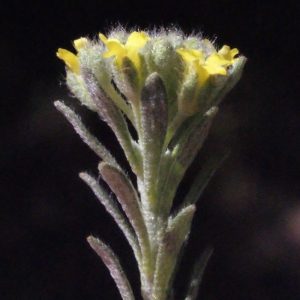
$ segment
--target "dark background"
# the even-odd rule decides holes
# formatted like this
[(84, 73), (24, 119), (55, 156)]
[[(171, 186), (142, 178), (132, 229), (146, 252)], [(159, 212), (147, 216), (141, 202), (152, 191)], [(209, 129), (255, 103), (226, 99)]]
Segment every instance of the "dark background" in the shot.
[[(64, 64), (54, 55), (58, 47), (72, 50), (71, 41), (85, 35), (92, 37), (107, 30), (119, 22), (129, 27), (138, 26), (143, 29), (150, 26), (172, 25), (179, 26), (186, 32), (203, 31), (206, 37), (216, 38), (219, 45), (227, 44), (238, 48), (248, 59), (242, 79), (222, 105), (205, 147), (206, 152), (222, 149), (230, 150), (231, 154), (213, 178), (198, 205), (189, 245), (176, 281), (177, 299), (182, 299), (191, 264), (208, 244), (212, 244), (215, 250), (206, 272), (199, 299), (283, 299), (300, 299), (300, 163), (299, 44), (299, 1), (224, 0), (148, 1), (100, 1), (19, 1), (14, 0), (1, 3), (0, 30), (1, 123), (0, 141), (0, 300), (23, 299), (37, 300), (60, 299), (120, 299), (119, 295), (105, 266), (87, 244), (86, 237), (92, 234), (108, 242), (119, 255), (139, 300), (137, 268), (128, 245), (114, 223), (87, 187), (78, 177), (78, 172), (86, 170), (96, 176), (98, 159), (79, 138), (65, 119), (53, 107), (54, 100), (63, 99), (75, 107), (91, 130), (111, 149), (116, 152), (121, 165), (126, 166), (123, 155), (115, 149), (116, 143), (110, 131), (96, 116), (80, 106), (69, 94), (63, 82)], [(202, 159), (200, 154), (180, 189), (178, 199), (183, 195)]]

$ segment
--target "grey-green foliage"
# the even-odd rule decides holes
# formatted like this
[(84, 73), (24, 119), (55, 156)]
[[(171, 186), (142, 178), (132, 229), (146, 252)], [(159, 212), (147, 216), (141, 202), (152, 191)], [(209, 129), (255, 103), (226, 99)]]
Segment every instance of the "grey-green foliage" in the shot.
[[(195, 209), (195, 204), (211, 177), (222, 161), (225, 155), (214, 155), (203, 164), (180, 208), (174, 216), (170, 215), (177, 189), (185, 173), (203, 144), (218, 108), (219, 103), (240, 78), (245, 61), (245, 57), (233, 58), (228, 51), (223, 68), (226, 74), (212, 72), (205, 83), (200, 81), (208, 56), (217, 53), (212, 43), (196, 35), (186, 36), (178, 30), (158, 30), (151, 32), (129, 33), (120, 27), (110, 33), (109, 37), (116, 46), (112, 49), (104, 38), (108, 50), (102, 42), (86, 40), (79, 52), (68, 61), (69, 57), (60, 56), (67, 64), (67, 83), (70, 89), (82, 104), (98, 114), (110, 126), (123, 150), (131, 168), (136, 177), (136, 184), (132, 183), (125, 170), (121, 168), (111, 153), (87, 129), (73, 110), (60, 101), (55, 102), (56, 107), (62, 112), (83, 140), (102, 160), (99, 166), (99, 173), (116, 197), (117, 201), (103, 188), (95, 178), (85, 172), (80, 175), (116, 222), (124, 234), (133, 250), (140, 274), (141, 293), (144, 300), (160, 300), (173, 299), (174, 295), (172, 284), (182, 251), (188, 238)], [(115, 281), (123, 299), (134, 300), (129, 281), (112, 249), (97, 238), (88, 237), (89, 243), (106, 265)], [(185, 300), (196, 299), (204, 268), (212, 251), (208, 249), (197, 264)], [(126, 44), (133, 33), (142, 39), (142, 46), (136, 49), (134, 43)], [(177, 49), (187, 49), (192, 56), (187, 58), (178, 54)], [(193, 56), (194, 50), (202, 52), (204, 61)], [(134, 140), (129, 129), (130, 124), (138, 134)], [(80, 72), (76, 73), (71, 66), (80, 64)], [(114, 55), (104, 56), (110, 51)]]

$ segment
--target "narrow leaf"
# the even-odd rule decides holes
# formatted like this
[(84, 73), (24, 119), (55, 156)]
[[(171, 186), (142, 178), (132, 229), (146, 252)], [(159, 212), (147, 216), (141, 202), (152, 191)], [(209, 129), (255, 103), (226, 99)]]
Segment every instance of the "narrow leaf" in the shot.
[(137, 193), (131, 182), (124, 172), (117, 168), (104, 162), (99, 164), (99, 170), (102, 177), (116, 195), (129, 221), (134, 229), (139, 241), (141, 247), (143, 259), (144, 271), (147, 271), (151, 269), (151, 262), (149, 259), (151, 258), (150, 251), (150, 247), (147, 229), (145, 225), (144, 219), (140, 207), (140, 201), (138, 197)]
[(200, 197), (212, 177), (216, 171), (220, 166), (225, 159), (227, 157), (228, 153), (220, 153), (216, 155), (214, 155), (207, 160), (206, 161), (202, 167), (198, 174), (194, 180), (189, 191), (184, 200), (182, 205), (185, 206), (187, 205), (196, 203)]
[(90, 188), (91, 188), (98, 199), (103, 205), (109, 214), (113, 217), (120, 229), (121, 229), (132, 248), (135, 256), (138, 262), (140, 268), (141, 260), (141, 255), (140, 248), (136, 236), (124, 214), (120, 210), (112, 198), (106, 193), (95, 179), (86, 173), (80, 173), (80, 178), (84, 180)]
[(134, 173), (138, 176), (142, 176), (142, 172), (141, 159), (139, 150), (139, 146), (134, 142), (131, 136), (126, 122), (121, 112), (114, 103), (102, 89), (98, 84), (93, 75), (89, 74), (88, 70), (82, 70), (82, 74), (91, 97), (101, 113), (100, 114), (112, 129), (125, 153)]
[(159, 248), (156, 264), (156, 268), (155, 272), (153, 294), (153, 299), (165, 299), (169, 286), (169, 282), (171, 278), (174, 268), (176, 264), (181, 247), (184, 242), (187, 238), (190, 230), (191, 224), (192, 219), (195, 211), (195, 205), (190, 205), (182, 210), (173, 218), (169, 218), (169, 223)]
[(114, 158), (110, 153), (88, 130), (81, 121), (78, 115), (71, 109), (62, 102), (58, 101), (57, 100), (54, 104), (57, 109), (62, 113), (73, 126), (75, 130), (77, 133), (81, 138), (97, 155), (105, 161), (117, 167), (118, 167), (118, 165)]
[(202, 280), (205, 269), (211, 256), (214, 250), (210, 247), (208, 247), (201, 255), (194, 267), (189, 286), (187, 294), (185, 300), (196, 300), (198, 295), (199, 290)]
[(141, 144), (143, 160), (143, 186), (144, 188), (141, 196), (145, 219), (151, 241), (154, 242), (157, 231), (157, 210), (158, 204), (157, 185), (158, 176), (161, 160), (162, 151), (166, 135), (168, 122), (168, 116), (167, 97), (164, 83), (157, 73), (152, 73), (147, 79), (141, 93), (141, 101), (140, 105), (142, 134), (141, 137)]
[(173, 151), (173, 155), (174, 159), (168, 174), (166, 183), (162, 194), (161, 211), (164, 211), (166, 215), (169, 214), (176, 191), (187, 169), (191, 163), (202, 146), (206, 138), (213, 119), (217, 111), (217, 108), (213, 108), (207, 112), (201, 122), (196, 126), (194, 131), (187, 132), (186, 135), (182, 136), (179, 140), (177, 146)]
[[(141, 113), (142, 137), (143, 167), (144, 165), (144, 185), (146, 189), (146, 193), (153, 195), (155, 189), (161, 155), (166, 135), (168, 123), (168, 113), (166, 89), (162, 80), (157, 73), (152, 73), (147, 79), (145, 85), (142, 90), (140, 107)], [(146, 201), (155, 201), (154, 197), (152, 197)]]
[(94, 237), (90, 236), (87, 240), (93, 249), (101, 258), (103, 262), (107, 267), (118, 288), (123, 300), (134, 300), (134, 296), (129, 282), (121, 266), (117, 257), (111, 249), (111, 248), (104, 243), (100, 240)]
[(183, 165), (186, 170), (191, 163), (202, 146), (206, 138), (214, 117), (218, 111), (218, 107), (212, 107), (204, 116), (203, 121), (199, 123), (196, 127), (194, 132), (190, 132), (180, 143), (178, 154), (176, 160)]

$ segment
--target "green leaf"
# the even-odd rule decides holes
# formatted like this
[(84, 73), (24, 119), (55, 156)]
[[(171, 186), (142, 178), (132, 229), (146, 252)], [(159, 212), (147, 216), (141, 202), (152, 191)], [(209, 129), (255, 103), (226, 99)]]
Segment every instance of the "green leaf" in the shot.
[(83, 69), (82, 71), (82, 75), (84, 79), (91, 97), (94, 102), (97, 106), (100, 112), (99, 114), (103, 117), (107, 124), (111, 127), (115, 134), (121, 146), (122, 147), (134, 173), (138, 176), (142, 175), (142, 170), (141, 159), (138, 145), (134, 142), (131, 136), (126, 122), (120, 110), (116, 107), (114, 103), (108, 96), (101, 88), (94, 77), (88, 71)]
[(168, 124), (168, 109), (166, 92), (165, 87), (163, 82), (157, 73), (152, 73), (147, 79), (145, 85), (142, 90), (141, 97), (140, 112), (141, 110), (142, 139), (141, 143), (143, 159), (144, 179), (144, 186), (146, 190), (146, 194), (151, 198), (146, 201), (150, 201), (151, 205), (155, 204), (155, 193), (156, 183), (160, 161)]
[(117, 167), (119, 167), (113, 156), (110, 153), (88, 130), (81, 121), (78, 115), (71, 109), (63, 103), (57, 100), (54, 104), (57, 109), (62, 113), (73, 126), (75, 130), (84, 142), (101, 158), (105, 161)]
[(179, 147), (178, 153), (176, 157), (177, 162), (181, 164), (185, 170), (187, 169), (204, 143), (213, 120), (218, 111), (218, 107), (213, 107), (205, 113), (203, 119), (195, 128), (194, 132), (190, 132), (178, 143)]
[(80, 173), (79, 175), (81, 179), (85, 181), (92, 190), (98, 199), (103, 205), (107, 211), (114, 219), (117, 224), (124, 234), (134, 252), (134, 253), (140, 268), (142, 259), (141, 252), (137, 239), (135, 232), (132, 229), (126, 217), (118, 207), (114, 201), (104, 190), (95, 179), (86, 173)]
[(228, 153), (219, 153), (207, 159), (196, 177), (193, 182), (190, 189), (183, 202), (182, 206), (186, 206), (187, 205), (196, 203), (212, 177), (216, 171), (217, 170), (228, 155)]
[(215, 115), (217, 111), (217, 107), (213, 107), (212, 109), (208, 111), (200, 121), (200, 122), (193, 124), (192, 121), (188, 131), (182, 131), (180, 137), (178, 137), (177, 144), (173, 151), (173, 161), (170, 167), (168, 174), (165, 180), (164, 190), (162, 192), (161, 198), (162, 200), (160, 204), (161, 212), (165, 218), (170, 212), (175, 194), (178, 187), (187, 169), (202, 146), (204, 141), (207, 136), (210, 126)]
[(195, 264), (193, 269), (193, 273), (191, 277), (187, 293), (187, 295), (184, 300), (196, 300), (198, 295), (199, 288), (202, 281), (203, 275), (206, 267), (211, 256), (214, 250), (210, 247), (208, 247), (201, 255), (197, 262)]
[(124, 172), (120, 170), (120, 169), (103, 162), (99, 164), (99, 170), (102, 177), (106, 182), (117, 197), (119, 202), (121, 205), (138, 238), (142, 253), (143, 261), (143, 272), (148, 276), (152, 275), (153, 263), (151, 259), (151, 251), (150, 247), (148, 233), (141, 210), (140, 205), (140, 201), (138, 197), (137, 193), (131, 182)]
[(115, 253), (111, 249), (111, 248), (100, 240), (94, 237), (90, 236), (87, 240), (93, 249), (101, 258), (103, 262), (107, 267), (118, 288), (123, 300), (134, 300), (134, 296), (129, 282), (123, 270)]
[(195, 210), (195, 205), (191, 205), (181, 210), (174, 218), (170, 217), (168, 226), (159, 247), (159, 249), (157, 257), (153, 291), (153, 299), (165, 299), (169, 286), (169, 282), (170, 280), (177, 261), (178, 255), (183, 244), (186, 240), (190, 231), (191, 223)]

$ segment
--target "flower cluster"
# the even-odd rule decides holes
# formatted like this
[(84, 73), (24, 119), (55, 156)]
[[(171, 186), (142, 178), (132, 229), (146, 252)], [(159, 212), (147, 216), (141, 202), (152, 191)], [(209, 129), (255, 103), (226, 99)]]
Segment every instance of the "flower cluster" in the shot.
[[(122, 29), (113, 30), (107, 37), (101, 33), (98, 40), (92, 40), (81, 38), (74, 41), (76, 54), (64, 49), (58, 49), (57, 56), (65, 62), (67, 74), (66, 80), (70, 89), (83, 105), (98, 113), (111, 128), (116, 136), (136, 177), (136, 185), (130, 179), (108, 150), (87, 130), (73, 110), (58, 100), (55, 104), (71, 123), (83, 140), (102, 160), (99, 166), (100, 175), (115, 195), (122, 209), (115, 205), (111, 197), (93, 177), (86, 173), (81, 173), (80, 177), (86, 182), (120, 227), (132, 248), (137, 261), (140, 274), (143, 299), (167, 299), (172, 289), (173, 273), (183, 246), (188, 236), (195, 209), (194, 205), (219, 163), (215, 160), (202, 168), (191, 186), (191, 190), (184, 199), (181, 207), (175, 215), (170, 214), (177, 189), (186, 171), (201, 148), (217, 110), (217, 106), (224, 97), (240, 78), (246, 59), (242, 56), (237, 56), (239, 52), (225, 45), (218, 51), (211, 42), (196, 35), (187, 36), (176, 30), (163, 30), (154, 32), (136, 31), (129, 33)], [(134, 299), (129, 283), (115, 255), (110, 248), (98, 239), (90, 237), (88, 241), (107, 266), (117, 284), (123, 299)], [(195, 282), (200, 280), (198, 274), (196, 279), (192, 279), (192, 289), (190, 293), (194, 295)], [(133, 138), (128, 123), (136, 130), (137, 138)], [(191, 299), (188, 294), (186, 299)]]
[[(216, 102), (216, 93), (205, 93), (209, 90), (226, 90), (226, 83), (232, 86), (232, 81), (237, 82), (245, 62), (245, 57), (236, 57), (239, 52), (236, 48), (232, 49), (225, 44), (218, 52), (209, 40), (205, 39), (201, 40), (196, 36), (185, 36), (177, 32), (171, 32), (147, 33), (143, 31), (139, 32), (135, 31), (129, 34), (121, 30), (121, 32), (112, 32), (108, 38), (102, 34), (99, 34), (100, 42), (89, 41), (85, 38), (81, 38), (74, 41), (74, 46), (78, 55), (64, 49), (59, 49), (57, 55), (60, 59), (64, 60), (68, 68), (68, 76), (71, 72), (81, 77), (81, 68), (92, 69), (96, 76), (102, 77), (99, 72), (105, 73), (109, 78), (102, 87), (112, 89), (105, 84), (112, 80), (120, 92), (127, 97), (127, 101), (132, 103), (140, 98), (141, 89), (150, 73), (157, 72), (165, 84), (169, 99), (174, 109), (171, 119), (178, 113), (184, 116), (190, 116), (200, 111), (203, 112)], [(89, 101), (78, 95), (78, 87), (74, 87), (79, 79), (74, 81), (74, 77), (70, 74), (69, 86), (86, 106)], [(81, 94), (88, 95), (83, 90)]]
[[(200, 86), (203, 85), (210, 75), (214, 75), (218, 74), (222, 75), (226, 75), (226, 68), (234, 63), (238, 59), (234, 59), (234, 56), (238, 54), (238, 50), (235, 48), (231, 50), (229, 46), (224, 45), (220, 51), (216, 52), (216, 51), (211, 54), (206, 58), (204, 57), (203, 53), (199, 50), (187, 48), (181, 48), (176, 51), (182, 56), (183, 60), (187, 62), (188, 66), (195, 69), (198, 76)], [(207, 39), (206, 42), (210, 42)]]

